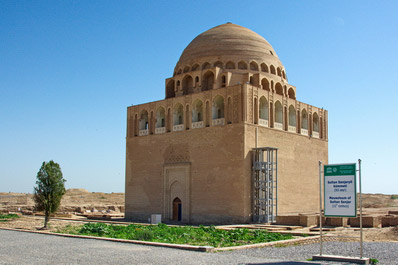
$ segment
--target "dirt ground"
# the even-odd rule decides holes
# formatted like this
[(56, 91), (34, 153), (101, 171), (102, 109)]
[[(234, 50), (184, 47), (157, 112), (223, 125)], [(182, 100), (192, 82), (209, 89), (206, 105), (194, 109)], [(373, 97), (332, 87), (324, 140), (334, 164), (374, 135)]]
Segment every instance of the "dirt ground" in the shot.
[[(82, 221), (50, 219), (49, 231), (56, 231), (60, 228), (68, 225), (75, 226), (80, 225), (87, 219), (81, 215), (116, 215), (121, 216), (124, 212), (124, 193), (106, 193), (92, 192), (82, 189), (69, 189), (64, 196), (58, 213), (61, 219), (63, 214)], [(44, 220), (42, 216), (34, 216), (34, 203), (32, 194), (8, 193), (0, 193), (0, 213), (17, 212), (22, 217), (7, 221), (0, 221), (0, 227), (16, 228), (21, 229), (36, 230), (42, 228)], [(372, 194), (363, 194), (363, 213), (366, 215), (387, 215), (389, 211), (397, 211), (398, 216), (398, 195)], [(364, 241), (398, 241), (398, 226), (394, 227), (372, 228), (363, 228)], [(343, 240), (352, 241), (359, 241), (360, 232), (358, 228), (345, 228), (339, 227), (332, 231), (327, 232), (328, 234), (337, 235)], [(303, 228), (304, 233), (309, 229)]]

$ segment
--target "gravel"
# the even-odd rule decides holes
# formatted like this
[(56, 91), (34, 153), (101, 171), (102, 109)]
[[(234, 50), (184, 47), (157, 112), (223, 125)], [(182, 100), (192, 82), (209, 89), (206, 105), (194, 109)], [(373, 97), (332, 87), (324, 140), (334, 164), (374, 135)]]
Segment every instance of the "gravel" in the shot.
[[(286, 247), (273, 247), (212, 253), (204, 253), (168, 248), (147, 246), (87, 239), (69, 238), (56, 236), (4, 230), (0, 230), (0, 264), (292, 264), (347, 264), (349, 263), (325, 262), (307, 262), (306, 260), (315, 254), (319, 254), (319, 244), (315, 244)], [(398, 242), (364, 242), (364, 256), (378, 259), (381, 265), (398, 265)], [(355, 256), (359, 256), (359, 243), (347, 242), (324, 242), (324, 254)]]

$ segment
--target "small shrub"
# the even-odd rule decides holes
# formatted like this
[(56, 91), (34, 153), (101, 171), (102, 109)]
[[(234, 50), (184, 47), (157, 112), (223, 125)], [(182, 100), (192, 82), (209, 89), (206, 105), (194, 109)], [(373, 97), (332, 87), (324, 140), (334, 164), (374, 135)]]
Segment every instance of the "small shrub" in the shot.
[(135, 239), (137, 240), (148, 241), (152, 240), (154, 235), (152, 231), (148, 230), (138, 230), (135, 234)]
[(398, 199), (398, 195), (391, 195), (390, 199), (391, 198), (393, 200)]
[(379, 260), (375, 258), (370, 258), (370, 264), (374, 265), (379, 263)]

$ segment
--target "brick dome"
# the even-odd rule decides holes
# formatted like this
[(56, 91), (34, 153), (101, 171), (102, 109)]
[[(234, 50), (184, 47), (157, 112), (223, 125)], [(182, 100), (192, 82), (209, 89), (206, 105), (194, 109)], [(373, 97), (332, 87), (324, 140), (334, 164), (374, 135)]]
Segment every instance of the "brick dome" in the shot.
[(261, 36), (249, 29), (232, 23), (226, 23), (210, 29), (202, 33), (192, 40), (190, 44), (185, 48), (176, 65), (175, 70), (196, 64), (200, 65), (206, 62), (213, 63), (211, 62), (220, 61), (224, 63), (231, 61), (237, 62), (242, 60), (248, 62), (255, 61), (259, 64), (264, 63), (268, 65), (281, 66), (279, 67), (284, 68), (272, 46)]

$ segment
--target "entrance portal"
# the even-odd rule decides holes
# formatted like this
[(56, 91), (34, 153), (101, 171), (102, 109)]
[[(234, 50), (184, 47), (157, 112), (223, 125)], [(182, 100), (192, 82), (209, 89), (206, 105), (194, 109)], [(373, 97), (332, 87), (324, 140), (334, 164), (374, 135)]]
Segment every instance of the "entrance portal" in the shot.
[(182, 206), (181, 201), (177, 196), (173, 201), (173, 220), (176, 221), (181, 221), (182, 219)]

